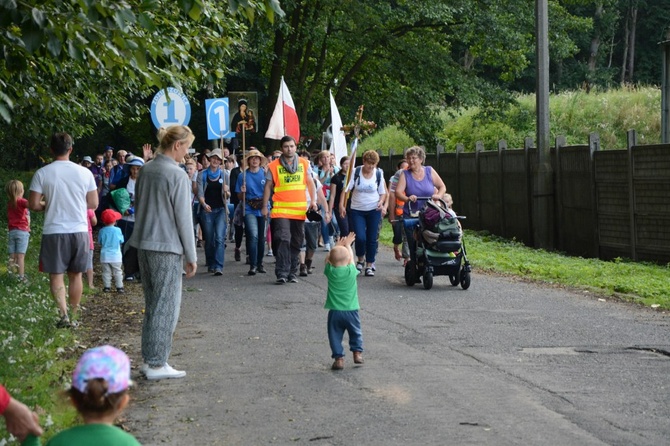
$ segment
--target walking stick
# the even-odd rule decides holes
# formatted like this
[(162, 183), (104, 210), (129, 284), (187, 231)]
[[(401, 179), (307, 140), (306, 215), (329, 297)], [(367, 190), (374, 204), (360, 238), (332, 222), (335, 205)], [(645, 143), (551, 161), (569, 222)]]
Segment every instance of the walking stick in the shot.
[(246, 166), (246, 143), (245, 139), (246, 131), (246, 124), (242, 124), (242, 156), (243, 154), (242, 161), (242, 171), (243, 185), (245, 189), (245, 192), (242, 197), (242, 217), (244, 218), (245, 214), (246, 192), (246, 168), (249, 166)]
[[(220, 135), (220, 142), (219, 149), (221, 152), (223, 157), (224, 146), (224, 143), (223, 132), (221, 132)], [(223, 194), (224, 200), (224, 215), (226, 216), (226, 220), (228, 217), (228, 208), (226, 204), (225, 206), (225, 193)], [(221, 177), (222, 181), (224, 177), (223, 170), (225, 169), (222, 169)], [(228, 187), (230, 188), (230, 186), (228, 183)], [(225, 184), (224, 182), (224, 186), (225, 188)]]

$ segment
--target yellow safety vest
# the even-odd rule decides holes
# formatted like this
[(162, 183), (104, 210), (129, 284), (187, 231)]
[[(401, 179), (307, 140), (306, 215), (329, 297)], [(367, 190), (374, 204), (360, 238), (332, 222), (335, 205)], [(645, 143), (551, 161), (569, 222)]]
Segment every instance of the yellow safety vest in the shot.
[(299, 158), (298, 168), (295, 173), (288, 172), (281, 164), (279, 159), (272, 161), (268, 167), (273, 177), (274, 191), (272, 202), (271, 218), (283, 218), (299, 220), (306, 220), (306, 215), (307, 203), (306, 196), (307, 180), (309, 177), (309, 163), (304, 158)]

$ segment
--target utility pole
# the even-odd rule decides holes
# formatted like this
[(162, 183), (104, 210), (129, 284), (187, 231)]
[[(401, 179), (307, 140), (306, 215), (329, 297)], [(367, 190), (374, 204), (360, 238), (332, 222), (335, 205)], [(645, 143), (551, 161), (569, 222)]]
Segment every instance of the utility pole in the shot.
[(661, 122), (661, 142), (664, 144), (670, 143), (670, 28), (667, 28), (665, 36), (665, 40), (660, 43), (663, 52), (662, 63), (662, 99)]
[(536, 86), (536, 115), (537, 167), (532, 207), (533, 211), (533, 232), (534, 244), (535, 248), (554, 249), (553, 241), (554, 237), (553, 211), (554, 195), (553, 174), (550, 157), (549, 88), (549, 61), (548, 38), (548, 0), (536, 0), (536, 57), (537, 61)]

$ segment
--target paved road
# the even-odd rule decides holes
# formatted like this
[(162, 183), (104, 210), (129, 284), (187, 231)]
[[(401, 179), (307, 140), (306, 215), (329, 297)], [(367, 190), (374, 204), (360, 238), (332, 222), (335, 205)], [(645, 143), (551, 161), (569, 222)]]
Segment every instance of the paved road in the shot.
[[(450, 285), (447, 277), (437, 277), (432, 291), (404, 286), (401, 268), (388, 250), (382, 250), (376, 278), (358, 278), (366, 364), (355, 367), (349, 354), (343, 371), (332, 372), (324, 308), (326, 282), (321, 269), (298, 284), (274, 285), (272, 274), (249, 277), (245, 265), (227, 259), (223, 277), (213, 277), (201, 271), (187, 286), (171, 362), (189, 373), (184, 380), (148, 382), (139, 378), (127, 422), (142, 444), (289, 445), (670, 445), (670, 319), (667, 315), (621, 303), (600, 300), (587, 293), (570, 292), (476, 272), (476, 252), (469, 253), (474, 266), (471, 288), (465, 291)], [(317, 253), (319, 266), (325, 253)]]

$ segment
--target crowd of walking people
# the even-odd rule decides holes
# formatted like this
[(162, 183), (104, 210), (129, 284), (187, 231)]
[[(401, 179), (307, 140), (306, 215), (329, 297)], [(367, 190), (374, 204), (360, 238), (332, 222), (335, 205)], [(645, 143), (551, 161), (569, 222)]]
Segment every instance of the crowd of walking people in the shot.
[[(239, 159), (225, 147), (196, 153), (192, 148), (195, 137), (189, 127), (181, 125), (158, 129), (158, 145), (145, 144), (137, 155), (107, 146), (102, 154), (83, 157), (79, 164), (70, 161), (74, 141), (67, 133), (54, 133), (49, 144), (55, 161), (35, 172), (26, 201), (23, 184), (15, 179), (7, 183), (10, 268), (25, 282), (25, 256), (30, 235), (30, 212), (45, 212), (39, 259), (40, 271), (49, 274), (50, 290), (59, 310), (58, 328), (75, 327), (79, 324), (84, 271), (89, 287), (93, 287), (93, 249), (97, 240), (104, 292), (124, 293), (124, 282), (138, 281), (142, 284), (145, 306), (141, 337), (142, 373), (149, 381), (184, 377), (187, 373), (168, 364), (182, 299), (182, 281), (197, 274), (197, 248), (202, 247), (207, 274), (223, 276), (227, 244), (233, 245), (235, 262), (241, 262), (243, 239), (249, 276), (268, 274), (264, 258), (274, 256), (274, 284), (292, 284), (314, 272), (313, 257), (319, 246), (326, 252), (328, 335), (334, 361), (332, 370), (344, 368), (343, 335), (347, 330), (355, 364), (363, 364), (363, 345), (356, 280), (358, 275), (374, 277), (381, 221), (387, 214), (394, 230), (395, 260), (406, 261), (414, 255), (412, 228), (416, 223), (415, 213), (427, 196), (437, 200), (444, 196), (447, 188), (435, 170), (423, 164), (426, 153), (419, 147), (410, 147), (387, 184), (375, 150), (362, 153), (362, 165), (351, 170), (348, 156), (338, 160), (327, 150), (314, 155), (299, 150), (294, 137), (281, 138), (280, 149), (267, 156), (252, 146)], [(110, 424), (128, 402), (129, 364), (126, 354), (108, 345), (87, 350), (74, 371), (70, 397), (88, 424)], [(8, 430), (20, 439), (42, 434), (35, 414), (11, 397), (0, 384), (0, 414), (6, 417)], [(61, 433), (62, 441), (79, 440), (98, 434), (115, 438), (119, 431), (90, 427)], [(108, 395), (100, 408), (85, 403), (91, 395)], [(124, 436), (128, 444), (137, 444), (132, 437)]]

